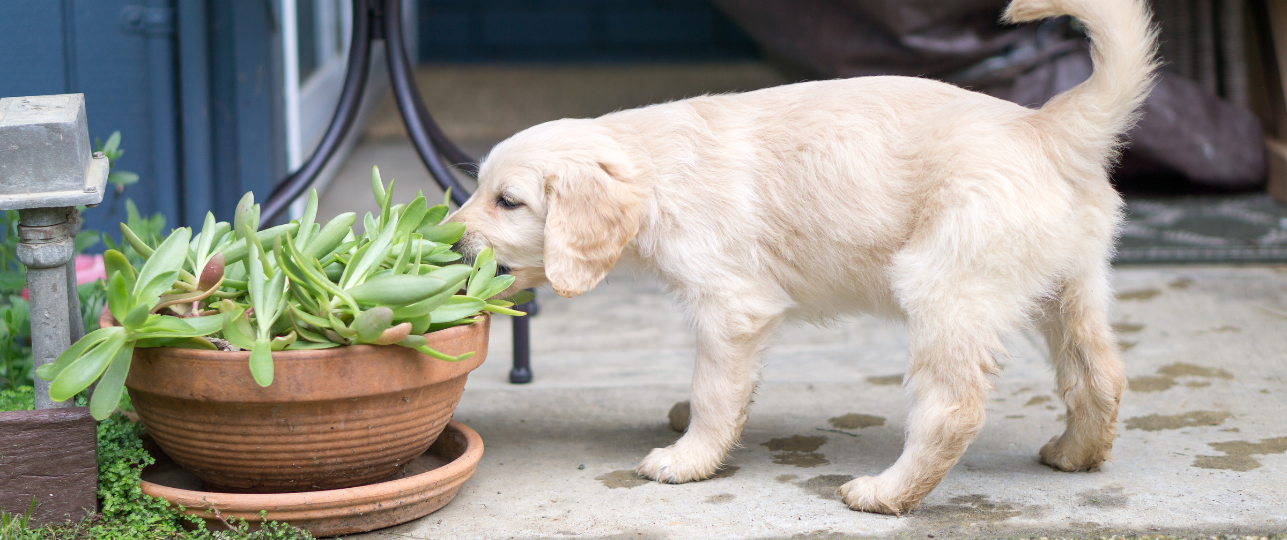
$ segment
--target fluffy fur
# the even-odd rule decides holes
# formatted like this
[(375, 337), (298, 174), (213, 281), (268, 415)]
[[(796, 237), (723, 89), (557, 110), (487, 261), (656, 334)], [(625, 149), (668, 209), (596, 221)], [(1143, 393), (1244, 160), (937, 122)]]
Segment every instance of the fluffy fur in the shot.
[(1124, 375), (1107, 315), (1111, 298), (1109, 261), (1123, 203), (1108, 181), (1107, 170), (1152, 81), (1155, 36), (1142, 0), (1014, 0), (1004, 17), (1014, 23), (1067, 14), (1081, 18), (1092, 35), (1095, 72), (1088, 80), (1035, 111), (939, 82), (915, 78), (877, 77), (802, 83), (735, 95), (706, 96), (586, 119), (561, 120), (535, 126), (499, 144), (481, 166), (479, 190), (452, 218), (469, 226), (460, 248), (469, 255), (489, 245), (517, 278), (515, 289), (550, 283), (559, 295), (574, 296), (593, 288), (623, 256), (650, 267), (666, 283), (690, 317), (698, 338), (689, 430), (673, 446), (653, 450), (638, 467), (639, 474), (671, 484), (709, 478), (738, 439), (759, 377), (761, 356), (781, 322), (789, 318), (816, 320), (857, 311), (903, 320), (908, 327), (912, 359), (906, 384), (913, 400), (902, 456), (881, 475), (854, 479), (838, 490), (850, 509), (896, 514), (914, 510), (957, 461), (981, 427), (1002, 333), (1035, 319), (1047, 338), (1067, 419), (1066, 431), (1039, 450), (1042, 462), (1062, 471), (1094, 470), (1109, 458)]

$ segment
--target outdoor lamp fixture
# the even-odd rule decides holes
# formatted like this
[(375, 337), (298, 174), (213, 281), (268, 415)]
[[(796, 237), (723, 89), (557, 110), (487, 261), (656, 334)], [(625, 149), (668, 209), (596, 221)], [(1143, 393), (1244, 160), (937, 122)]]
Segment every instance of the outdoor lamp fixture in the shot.
[[(54, 360), (83, 335), (76, 281), (74, 238), (82, 225), (78, 206), (94, 206), (102, 201), (109, 168), (108, 157), (91, 151), (83, 94), (0, 98), (0, 210), (19, 210), (17, 257), (27, 267), (32, 347), (35, 369)], [(72, 401), (54, 402), (49, 397), (49, 383), (37, 377), (35, 381), (35, 409), (73, 407)]]

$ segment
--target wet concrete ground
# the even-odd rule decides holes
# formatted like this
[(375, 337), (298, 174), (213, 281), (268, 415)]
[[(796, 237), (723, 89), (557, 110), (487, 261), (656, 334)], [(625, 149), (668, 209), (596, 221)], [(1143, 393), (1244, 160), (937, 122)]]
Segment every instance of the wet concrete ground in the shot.
[(452, 504), (421, 520), (363, 536), (370, 538), (784, 538), (1037, 536), (1214, 533), (1268, 535), (1287, 529), (1287, 267), (1158, 267), (1117, 269), (1119, 300), (1113, 315), (1133, 388), (1123, 398), (1115, 457), (1097, 473), (1060, 473), (1038, 463), (1036, 449), (1062, 429), (1062, 415), (1039, 337), (1032, 331), (1014, 332), (983, 431), (960, 462), (917, 511), (903, 518), (852, 512), (835, 498), (834, 489), (854, 476), (877, 474), (898, 457), (909, 401), (899, 383), (908, 358), (903, 328), (866, 317), (842, 321), (829, 328), (791, 326), (769, 353), (742, 447), (733, 451), (723, 472), (712, 480), (680, 485), (659, 484), (634, 476), (633, 467), (651, 449), (676, 440), (667, 416), (675, 402), (686, 400), (694, 353), (693, 338), (660, 290), (648, 281), (615, 274), (596, 290), (572, 300), (541, 292), (542, 313), (533, 319), (535, 383), (519, 386), (508, 384), (508, 320), (499, 317), (492, 338), (492, 356), (470, 379), (455, 418), (478, 430), (487, 446), (483, 462)]

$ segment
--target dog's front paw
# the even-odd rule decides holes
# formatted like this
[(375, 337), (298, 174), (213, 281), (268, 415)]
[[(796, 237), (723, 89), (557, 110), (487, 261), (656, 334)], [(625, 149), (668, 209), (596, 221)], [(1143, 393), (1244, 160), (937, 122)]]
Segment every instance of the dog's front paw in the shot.
[(902, 515), (918, 507), (921, 499), (912, 499), (902, 495), (902, 490), (888, 486), (878, 477), (859, 477), (842, 485), (837, 491), (843, 501), (850, 509), (854, 510), (892, 515)]
[(1087, 471), (1097, 470), (1110, 456), (1111, 448), (1111, 440), (1106, 444), (1077, 444), (1063, 436), (1056, 436), (1043, 446), (1039, 453), (1041, 462), (1058, 470), (1066, 472)]
[(677, 444), (664, 448), (657, 448), (652, 450), (637, 467), (636, 472), (641, 476), (649, 478), (661, 483), (682, 483), (701, 480), (708, 478), (717, 472), (720, 464), (718, 459), (710, 459), (688, 452), (684, 452)]

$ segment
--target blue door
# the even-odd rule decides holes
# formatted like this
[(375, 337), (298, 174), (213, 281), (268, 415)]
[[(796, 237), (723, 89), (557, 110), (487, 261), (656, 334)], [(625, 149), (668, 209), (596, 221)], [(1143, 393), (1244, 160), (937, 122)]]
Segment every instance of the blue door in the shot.
[[(0, 3), (0, 96), (13, 96), (76, 93), (84, 93), (91, 138), (106, 139), (113, 131), (120, 130), (126, 152), (117, 167), (138, 173), (140, 181), (125, 192), (145, 211), (161, 211), (172, 225), (179, 223), (178, 164), (175, 102), (173, 32), (169, 19), (173, 10), (146, 6), (142, 0), (6, 0)], [(86, 213), (88, 227), (115, 232), (115, 224), (124, 218), (124, 198), (110, 190), (99, 209)]]
[(119, 129), (125, 153), (116, 166), (139, 174), (140, 181), (119, 194), (109, 192), (101, 206), (86, 213), (87, 226), (118, 235), (117, 223), (124, 219), (124, 197), (132, 198), (143, 213), (162, 212), (170, 226), (200, 225), (207, 211), (214, 211), (220, 219), (230, 219), (234, 205), (245, 191), (255, 191), (258, 200), (264, 200), (286, 169), (281, 100), (280, 13), (278, 0), (0, 0), (0, 96), (84, 93), (91, 137), (104, 139)]

